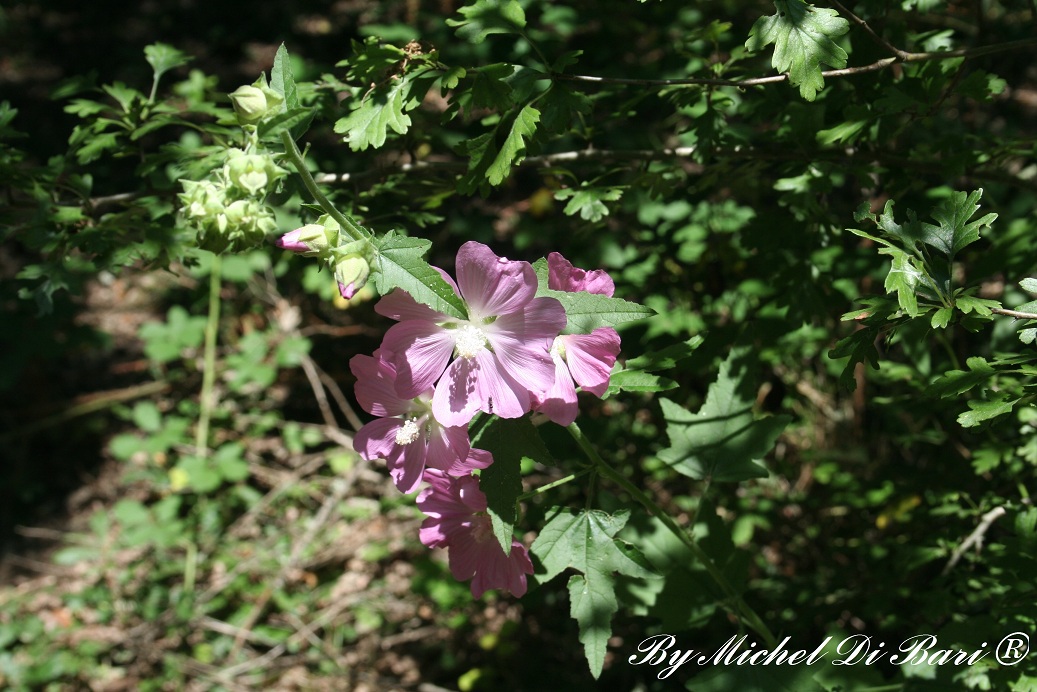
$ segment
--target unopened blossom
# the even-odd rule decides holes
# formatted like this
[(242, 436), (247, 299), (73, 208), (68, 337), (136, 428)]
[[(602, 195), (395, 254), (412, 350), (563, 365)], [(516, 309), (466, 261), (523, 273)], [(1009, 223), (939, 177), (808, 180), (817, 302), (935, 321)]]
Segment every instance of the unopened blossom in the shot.
[[(419, 536), (422, 543), (431, 548), (447, 548), (451, 574), (460, 581), (472, 580), (470, 586), (473, 596), (479, 598), (487, 590), (494, 589), (505, 590), (516, 596), (523, 596), (527, 589), (527, 575), (533, 573), (533, 567), (526, 549), (521, 542), (513, 539), (510, 552), (506, 553), (495, 536), (487, 509), (486, 497), (479, 487), (478, 479), (472, 475), (454, 478), (435, 470), (426, 470), (424, 478), (430, 485), (418, 496), (417, 503), (420, 510), (429, 517), (421, 525)], [(471, 454), (488, 454), (474, 448)]]
[[(607, 389), (611, 371), (620, 350), (620, 337), (614, 328), (600, 327), (587, 334), (563, 334), (556, 337), (552, 343), (551, 354), (555, 370), (553, 385), (537, 397), (536, 409), (558, 424), (566, 426), (574, 422), (578, 414), (576, 387), (600, 397)], [(548, 255), (548, 285), (550, 289), (571, 292), (585, 291), (611, 297), (614, 292), (614, 282), (604, 270), (587, 271), (575, 267), (558, 252)]]
[(375, 311), (401, 322), (388, 329), (382, 347), (394, 354), (393, 360), (398, 377), (396, 391), (403, 398), (412, 397), (434, 385), (433, 410), (436, 418), (445, 425), (464, 425), (479, 410), (508, 418), (520, 417), (530, 410), (532, 393), (548, 390), (554, 381), (554, 366), (549, 351), (553, 340), (567, 321), (561, 304), (553, 298), (536, 298), (537, 280), (531, 264), (499, 257), (486, 246), (472, 240), (461, 247), (456, 260), (457, 284), (443, 272), (445, 281), (466, 304), (468, 319), (454, 318), (417, 303), (410, 295), (398, 289), (379, 301)]
[(366, 459), (385, 459), (394, 483), (401, 492), (408, 493), (416, 490), (426, 466), (457, 475), (470, 474), (473, 469), (485, 467), (490, 460), (478, 455), (471, 457), (467, 426), (443, 426), (436, 420), (431, 411), (432, 388), (411, 399), (399, 398), (393, 385), (397, 373), (392, 364), (383, 358), (384, 353), (376, 351), (374, 356), (357, 355), (350, 360), (350, 369), (357, 378), (355, 391), (358, 402), (365, 411), (379, 417), (362, 427), (354, 438), (354, 449)]

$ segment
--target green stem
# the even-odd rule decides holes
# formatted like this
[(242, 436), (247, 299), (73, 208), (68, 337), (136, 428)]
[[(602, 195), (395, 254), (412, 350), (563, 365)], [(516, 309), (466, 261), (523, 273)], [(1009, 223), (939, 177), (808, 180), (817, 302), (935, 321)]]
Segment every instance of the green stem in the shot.
[(338, 211), (321, 191), (307, 168), (302, 155), (289, 131), (282, 131), (281, 138), (286, 154), (300, 176), (305, 186), (321, 208), (339, 224), (343, 232), (353, 240), (362, 240), (371, 236), (354, 220)]
[(208, 453), (208, 438), (210, 417), (214, 406), (213, 395), (216, 364), (216, 345), (221, 304), (220, 300), (221, 280), (221, 256), (214, 253), (210, 269), (209, 300), (207, 321), (205, 331), (203, 378), (198, 425), (196, 429), (196, 454), (200, 457), (206, 457)]
[(548, 491), (554, 488), (572, 481), (595, 470), (593, 467), (588, 467), (583, 470), (547, 484), (539, 487), (535, 490), (519, 495), (516, 502), (524, 501), (531, 498)]
[(675, 521), (644, 492), (603, 460), (576, 424), (572, 423), (567, 429), (601, 475), (615, 482), (629, 493), (677, 537), (692, 553), (734, 605), (737, 613), (744, 623), (762, 637), (766, 645), (771, 648), (776, 647), (777, 640), (756, 612), (740, 597), (719, 568), (686, 531), (679, 526)]

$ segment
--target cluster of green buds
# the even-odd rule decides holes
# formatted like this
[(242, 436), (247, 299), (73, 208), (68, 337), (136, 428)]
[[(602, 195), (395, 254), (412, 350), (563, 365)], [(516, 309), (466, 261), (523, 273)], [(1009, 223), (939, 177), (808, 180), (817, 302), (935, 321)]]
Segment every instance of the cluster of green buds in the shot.
[(285, 234), (276, 242), (279, 247), (305, 256), (320, 258), (334, 273), (341, 296), (346, 299), (350, 299), (367, 283), (373, 258), (373, 247), (368, 239), (354, 240), (341, 231), (340, 225), (328, 215), (323, 215), (315, 223), (306, 225)]
[(264, 75), (254, 85), (241, 87), (229, 95), (248, 140), (247, 149), (228, 148), (223, 166), (215, 170), (203, 181), (182, 180), (183, 191), (179, 196), (181, 203), (180, 215), (183, 225), (196, 230), (198, 247), (215, 253), (238, 252), (261, 246), (269, 235), (276, 233), (277, 227), (274, 212), (264, 201), (265, 197), (288, 172), (277, 164), (273, 155), (262, 151), (256, 137), (256, 124), (263, 119), (277, 113), (283, 104), (282, 96), (267, 86)]

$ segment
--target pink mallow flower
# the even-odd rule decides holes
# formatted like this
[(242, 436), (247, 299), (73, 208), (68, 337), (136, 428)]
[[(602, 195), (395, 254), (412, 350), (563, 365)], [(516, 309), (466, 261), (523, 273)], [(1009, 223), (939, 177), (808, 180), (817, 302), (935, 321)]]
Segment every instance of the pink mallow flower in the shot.
[[(526, 549), (521, 542), (513, 539), (510, 553), (505, 553), (493, 532), (485, 495), (479, 488), (478, 479), (473, 476), (453, 478), (434, 470), (426, 470), (424, 478), (430, 485), (418, 496), (417, 507), (428, 516), (421, 526), (419, 536), (422, 543), (431, 548), (447, 548), (451, 573), (459, 581), (472, 580), (470, 587), (474, 597), (478, 598), (489, 589), (505, 590), (516, 596), (523, 596), (527, 589), (526, 574), (533, 574), (533, 567)], [(473, 448), (472, 453), (486, 453)]]
[(394, 354), (397, 377), (396, 390), (403, 399), (412, 397), (436, 384), (431, 406), (436, 419), (446, 425), (464, 425), (480, 410), (507, 418), (520, 417), (531, 409), (531, 395), (549, 389), (555, 378), (549, 348), (567, 321), (563, 307), (555, 298), (536, 298), (537, 280), (531, 264), (499, 257), (486, 246), (470, 240), (459, 249), (456, 262), (457, 284), (441, 271), (449, 286), (467, 303), (467, 321), (444, 315), (416, 302), (409, 294), (397, 289), (378, 302), (376, 312), (400, 321), (388, 330), (381, 346)]
[[(599, 397), (607, 390), (611, 371), (620, 350), (620, 337), (614, 328), (600, 327), (587, 334), (563, 334), (555, 338), (550, 351), (555, 369), (554, 382), (548, 390), (536, 397), (535, 407), (555, 423), (566, 426), (574, 422), (579, 412), (575, 385)], [(587, 271), (575, 267), (558, 252), (548, 254), (548, 285), (550, 289), (571, 292), (585, 291), (612, 297), (614, 290), (614, 282), (604, 270)]]
[(385, 458), (394, 483), (401, 492), (410, 493), (417, 489), (426, 467), (439, 469), (453, 475), (466, 475), (476, 468), (485, 468), (493, 458), (488, 456), (471, 455), (467, 426), (442, 426), (431, 413), (432, 388), (411, 399), (398, 397), (393, 384), (397, 376), (393, 365), (385, 359), (382, 351), (376, 351), (374, 356), (356, 355), (350, 361), (350, 369), (357, 378), (355, 389), (357, 399), (363, 409), (379, 418), (364, 425), (354, 437), (354, 449), (367, 460)]

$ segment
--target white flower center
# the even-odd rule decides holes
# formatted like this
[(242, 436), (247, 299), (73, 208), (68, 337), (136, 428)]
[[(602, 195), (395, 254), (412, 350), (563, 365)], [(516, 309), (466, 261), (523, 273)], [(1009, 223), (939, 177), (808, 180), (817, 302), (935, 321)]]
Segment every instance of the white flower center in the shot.
[(564, 360), (566, 356), (566, 349), (563, 341), (561, 337), (556, 337), (553, 342), (549, 353), (553, 356), (557, 356)]
[(459, 356), (466, 359), (470, 359), (474, 357), (486, 347), (487, 341), (485, 334), (480, 328), (470, 325), (465, 325), (459, 329), (455, 341), (455, 346)]
[(396, 444), (402, 446), (407, 445), (413, 442), (419, 437), (420, 429), (416, 418), (411, 418), (406, 421), (402, 427), (397, 430), (395, 437)]

